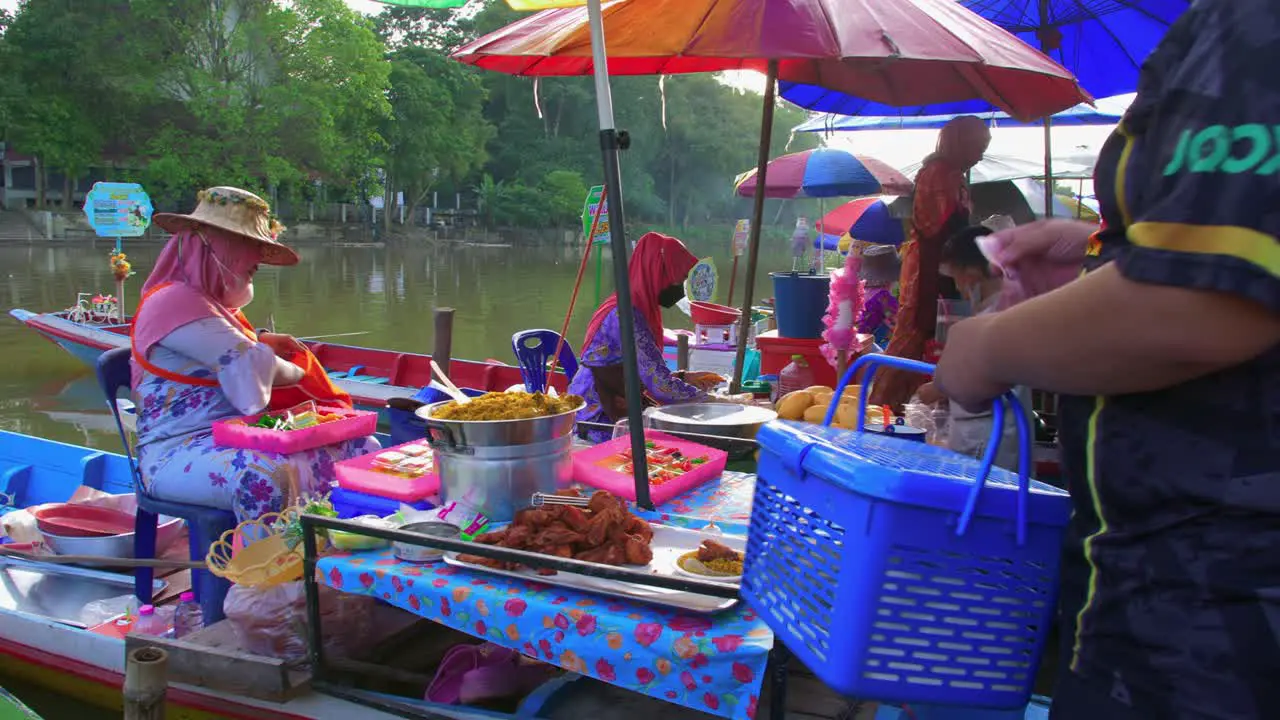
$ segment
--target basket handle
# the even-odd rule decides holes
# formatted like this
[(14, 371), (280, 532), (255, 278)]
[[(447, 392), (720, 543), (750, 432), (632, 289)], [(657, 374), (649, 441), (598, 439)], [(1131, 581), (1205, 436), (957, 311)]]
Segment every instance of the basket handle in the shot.
[[(966, 500), (957, 525), (956, 535), (961, 536), (966, 532), (975, 511), (982, 490), (993, 466), (1002, 441), (1006, 407), (1010, 408), (1018, 431), (1019, 453), (1019, 485), (1016, 506), (1016, 540), (1018, 545), (1024, 544), (1026, 535), (1028, 497), (1030, 490), (1031, 428), (1026, 411), (1019, 399), (1010, 391), (1001, 396), (993, 405), (993, 428), (981, 461), (980, 473)], [(872, 376), (879, 367), (886, 366), (932, 376), (937, 366), (926, 362), (879, 354), (869, 354), (861, 357), (849, 367), (836, 388), (823, 425), (831, 426), (839, 400), (848, 385), (861, 369), (867, 368), (860, 391), (856, 432), (865, 432), (867, 402)]]

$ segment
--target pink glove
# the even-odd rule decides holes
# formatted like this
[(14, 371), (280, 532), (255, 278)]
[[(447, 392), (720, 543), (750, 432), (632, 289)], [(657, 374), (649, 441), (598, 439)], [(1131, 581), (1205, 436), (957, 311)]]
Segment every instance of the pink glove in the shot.
[(996, 310), (1003, 310), (1025, 300), (1050, 292), (1074, 280), (1080, 274), (1089, 237), (1096, 230), (1096, 226), (1071, 220), (1043, 220), (978, 238), (977, 242), (984, 255), (1006, 278)]

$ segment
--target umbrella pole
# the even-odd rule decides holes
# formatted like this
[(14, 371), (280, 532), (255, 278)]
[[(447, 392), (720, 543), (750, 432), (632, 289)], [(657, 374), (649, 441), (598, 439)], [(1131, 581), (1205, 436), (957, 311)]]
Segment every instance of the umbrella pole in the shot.
[(767, 166), (769, 161), (772, 129), (776, 99), (776, 86), (779, 62), (771, 59), (768, 64), (761, 125), (755, 192), (753, 200), (753, 210), (749, 235), (748, 258), (744, 281), (742, 313), (739, 325), (739, 337), (736, 355), (732, 392), (737, 393), (741, 392), (747, 345), (750, 334), (754, 284), (757, 272), (760, 238), (767, 180)]
[(1051, 117), (1045, 117), (1044, 122), (1044, 148), (1045, 188), (1046, 192), (1045, 205), (1045, 218), (1052, 218), (1054, 213), (1053, 202), (1055, 194), (1052, 155), (1052, 140), (1051, 136), (1052, 122)]
[(628, 246), (625, 237), (625, 217), (619, 158), (620, 144), (615, 125), (608, 72), (601, 0), (589, 0), (588, 5), (594, 75), (604, 172), (604, 184), (608, 191), (608, 207), (624, 377), (624, 386), (627, 400), (637, 505), (646, 509), (654, 508), (650, 497), (643, 428), (642, 384), (639, 375), (635, 339), (634, 316), (629, 284)]

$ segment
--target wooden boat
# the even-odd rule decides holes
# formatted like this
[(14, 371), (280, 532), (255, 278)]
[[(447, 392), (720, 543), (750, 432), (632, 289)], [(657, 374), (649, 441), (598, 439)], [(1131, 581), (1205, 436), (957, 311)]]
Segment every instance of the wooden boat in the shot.
[[(120, 711), (126, 658), (126, 640), (90, 630), (52, 609), (56, 602), (40, 586), (57, 586), (59, 593), (67, 595), (66, 567), (0, 557), (0, 674), (105, 709)], [(169, 720), (203, 720), (217, 718), (284, 720), (317, 719), (381, 720), (405, 715), (391, 714), (369, 707), (370, 698), (385, 699), (426, 716), (474, 720), (545, 717), (539, 708), (564, 689), (564, 681), (554, 681), (527, 697), (516, 715), (460, 707), (436, 705), (417, 699), (356, 690), (345, 693), (359, 696), (355, 702), (312, 690), (303, 678), (287, 699), (271, 701), (228, 690), (225, 684), (219, 687), (212, 669), (199, 685), (171, 682), (167, 696)], [(0, 491), (13, 498), (13, 508), (66, 500), (82, 484), (113, 494), (132, 492), (130, 469), (124, 456), (10, 432), (0, 432)], [(244, 673), (271, 666), (272, 660), (220, 648), (211, 666), (235, 674), (237, 662)], [(120, 575), (121, 595), (132, 594), (132, 575)], [(242, 687), (254, 686), (243, 677), (238, 680)], [(216, 631), (222, 622), (200, 632)], [(170, 650), (171, 675), (175, 658)]]
[[(407, 353), (312, 341), (307, 344), (341, 389), (350, 394), (357, 405), (372, 409), (383, 409), (391, 398), (410, 397), (431, 380), (430, 355)], [(12, 309), (10, 315), (91, 367), (103, 351), (129, 345), (129, 323), (94, 323), (70, 319), (67, 312), (37, 313), (21, 309)], [(449, 375), (459, 387), (485, 391), (500, 391), (522, 382), (520, 368), (496, 361), (452, 360)], [(558, 373), (552, 382), (561, 392), (567, 388), (567, 379)]]

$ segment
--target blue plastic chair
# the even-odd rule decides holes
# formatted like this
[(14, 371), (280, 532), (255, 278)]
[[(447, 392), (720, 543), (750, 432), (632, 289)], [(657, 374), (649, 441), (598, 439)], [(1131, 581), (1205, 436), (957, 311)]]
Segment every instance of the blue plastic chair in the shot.
[[(513, 351), (520, 367), (523, 381), (530, 392), (541, 392), (545, 390), (547, 364), (561, 339), (560, 335), (554, 331), (546, 329), (533, 329), (515, 333), (512, 338)], [(571, 381), (578, 369), (578, 362), (575, 354), (569, 343), (565, 341), (561, 349), (557, 362), (557, 367), (562, 369)]]
[[(132, 469), (138, 508), (135, 519), (134, 555), (139, 558), (154, 558), (156, 554), (158, 515), (166, 515), (187, 520), (190, 551), (191, 560), (203, 561), (211, 545), (224, 533), (238, 525), (233, 512), (209, 507), (165, 501), (147, 495), (144, 491), (139, 467), (133, 456), (115, 400), (121, 390), (128, 392), (130, 388), (130, 348), (116, 348), (103, 353), (98, 359), (96, 369), (99, 383), (116, 422), (125, 452)], [(223, 602), (230, 588), (230, 582), (202, 569), (191, 571), (192, 588), (201, 606), (204, 623), (211, 624), (224, 618)], [(140, 603), (148, 604), (152, 601), (154, 572), (153, 568), (136, 568), (135, 573), (135, 593)]]

